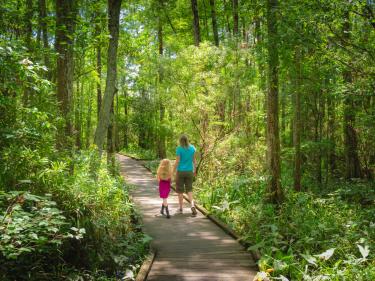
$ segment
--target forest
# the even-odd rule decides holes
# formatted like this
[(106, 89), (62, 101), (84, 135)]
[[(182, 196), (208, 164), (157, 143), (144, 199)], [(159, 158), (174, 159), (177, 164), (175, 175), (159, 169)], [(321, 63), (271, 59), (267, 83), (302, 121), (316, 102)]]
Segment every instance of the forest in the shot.
[(193, 186), (197, 202), (228, 225), (259, 255), (258, 266), (268, 280), (375, 280), (375, 2), (371, 0), (122, 0), (0, 0), (0, 280), (132, 280), (149, 249), (150, 236), (142, 232), (140, 217), (129, 194), (132, 188), (120, 175), (116, 152), (143, 160), (154, 171), (162, 158), (174, 159), (179, 136), (185, 133), (197, 149), (197, 175)]

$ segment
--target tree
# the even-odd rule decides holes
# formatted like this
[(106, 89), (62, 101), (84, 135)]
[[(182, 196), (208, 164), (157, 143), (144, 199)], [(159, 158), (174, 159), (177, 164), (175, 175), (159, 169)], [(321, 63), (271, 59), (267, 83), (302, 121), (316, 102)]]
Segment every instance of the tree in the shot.
[(194, 36), (194, 40), (195, 46), (199, 46), (200, 42), (201, 42), (200, 29), (199, 20), (198, 7), (197, 0), (191, 0), (192, 11), (193, 15), (193, 20)]
[(270, 177), (268, 185), (268, 190), (271, 202), (281, 202), (283, 197), (283, 193), (281, 185), (280, 164), (280, 150), (278, 110), (278, 70), (279, 64), (277, 30), (277, 14), (278, 0), (267, 0), (267, 14), (268, 40), (267, 44), (268, 56), (268, 82), (267, 105), (267, 134), (268, 172)]
[[(158, 156), (161, 160), (162, 159), (166, 158), (165, 133), (163, 129), (159, 130), (158, 139)], [(163, 25), (160, 15), (158, 18), (158, 40), (159, 58), (160, 60), (163, 55)], [(162, 100), (160, 90), (159, 92), (159, 125), (162, 129), (164, 124), (165, 107)], [(163, 77), (163, 72), (160, 64), (159, 63), (158, 72), (158, 86), (162, 83)]]
[[(354, 102), (353, 93), (351, 93), (351, 85), (353, 81), (351, 70), (347, 66), (343, 73), (343, 78), (346, 85), (346, 91), (344, 99), (344, 141), (345, 151), (346, 169), (345, 176), (347, 179), (354, 178), (359, 178), (362, 176), (360, 164), (358, 154), (358, 145), (357, 134), (355, 128), (355, 109)], [(350, 14), (349, 10), (344, 11), (344, 16), (343, 33), (344, 43), (348, 44), (350, 40)]]
[(295, 150), (294, 167), (294, 188), (297, 192), (301, 190), (301, 89), (301, 81), (302, 77), (301, 72), (301, 51), (299, 46), (298, 46), (295, 54), (296, 76), (295, 80), (294, 101), (293, 134), (293, 142)]
[(215, 0), (210, 0), (211, 15), (212, 25), (213, 32), (215, 45), (218, 46), (219, 46), (219, 42), (218, 29), (217, 24), (216, 13)]
[(47, 68), (51, 67), (50, 66), (50, 60), (49, 55), (47, 51), (49, 48), (48, 38), (47, 21), (47, 15), (46, 0), (39, 0), (39, 27), (41, 31), (43, 44), (44, 52), (44, 63)]
[(58, 55), (57, 58), (57, 72), (56, 76), (57, 80), (56, 82), (57, 88), (57, 99), (60, 113), (64, 120), (64, 125), (58, 129), (57, 143), (57, 147), (61, 149), (71, 149), (73, 146), (72, 102), (73, 102), (73, 41), (76, 13), (76, 2), (73, 0), (56, 0), (56, 43), (55, 47)]
[(232, 0), (233, 18), (233, 32), (234, 36), (238, 36), (239, 34), (239, 23), (238, 6), (238, 0)]
[(107, 75), (106, 86), (103, 101), (101, 106), (97, 128), (95, 134), (95, 142), (101, 155), (107, 130), (109, 126), (110, 118), (110, 113), (111, 107), (114, 97), (116, 88), (117, 68), (117, 54), (119, 34), (119, 24), (121, 5), (121, 0), (108, 0), (108, 13), (109, 19), (108, 24), (108, 28), (110, 35), (107, 58)]

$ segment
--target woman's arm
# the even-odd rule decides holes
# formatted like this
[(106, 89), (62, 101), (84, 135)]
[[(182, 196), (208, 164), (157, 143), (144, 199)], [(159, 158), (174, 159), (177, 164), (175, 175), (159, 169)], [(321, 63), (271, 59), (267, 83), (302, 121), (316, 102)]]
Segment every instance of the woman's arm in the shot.
[(173, 168), (173, 174), (175, 174), (178, 166), (179, 165), (180, 157), (181, 156), (176, 156), (176, 158)]
[(196, 161), (196, 153), (194, 153), (193, 158), (193, 168), (194, 176), (196, 176), (196, 166), (197, 168)]

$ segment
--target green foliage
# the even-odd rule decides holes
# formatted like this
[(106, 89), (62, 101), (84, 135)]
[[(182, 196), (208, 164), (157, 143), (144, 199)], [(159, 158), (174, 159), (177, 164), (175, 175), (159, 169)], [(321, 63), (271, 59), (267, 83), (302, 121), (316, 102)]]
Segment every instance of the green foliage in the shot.
[(57, 252), (58, 246), (60, 246), (64, 240), (70, 237), (80, 239), (85, 232), (84, 229), (71, 228), (77, 233), (72, 234), (67, 232), (68, 223), (60, 210), (56, 208), (56, 203), (50, 200), (50, 197), (45, 197), (33, 195), (27, 192), (17, 192), (13, 191), (8, 193), (0, 192), (0, 205), (2, 214), (1, 218), (2, 224), (0, 228), (0, 251), (3, 257), (10, 259), (17, 259), (24, 254), (31, 253), (36, 251), (42, 255), (48, 253)]
[(128, 188), (119, 175), (118, 167), (110, 174), (104, 161), (99, 160), (95, 150), (80, 151), (76, 156), (56, 150), (55, 145), (56, 125), (63, 120), (56, 119), (57, 109), (51, 89), (51, 83), (41, 77), (45, 74), (45, 68), (29, 60), (27, 51), (16, 42), (7, 43), (1, 39), (0, 50), (1, 73), (0, 84), (0, 235), (0, 280), (80, 280), (109, 280), (114, 276), (124, 276), (127, 272), (133, 274), (137, 271), (144, 255), (148, 250), (150, 238), (141, 232), (138, 216), (128, 194)]
[(143, 160), (150, 160), (155, 158), (156, 157), (156, 153), (151, 149), (143, 149), (133, 144), (126, 148), (123, 149), (119, 152), (121, 153), (128, 156)]
[[(347, 194), (359, 189), (361, 185), (353, 185), (345, 191), (339, 190), (324, 197), (306, 193), (299, 193), (289, 192), (284, 203), (279, 208), (263, 202), (264, 181), (251, 178), (235, 178), (209, 180), (210, 184), (199, 186), (199, 199), (205, 207), (225, 221), (242, 235), (242, 239), (252, 245), (249, 250), (260, 251), (262, 257), (259, 263), (260, 269), (264, 272), (268, 270), (274, 272), (270, 275), (276, 277), (282, 275), (292, 280), (319, 280), (324, 277), (328, 280), (354, 279), (359, 280), (371, 280), (375, 277), (374, 256), (371, 246), (375, 238), (375, 228), (371, 219), (375, 214), (374, 206), (366, 208), (342, 200), (342, 195)], [(335, 249), (330, 257), (330, 249)], [(367, 255), (365, 249), (370, 249)]]

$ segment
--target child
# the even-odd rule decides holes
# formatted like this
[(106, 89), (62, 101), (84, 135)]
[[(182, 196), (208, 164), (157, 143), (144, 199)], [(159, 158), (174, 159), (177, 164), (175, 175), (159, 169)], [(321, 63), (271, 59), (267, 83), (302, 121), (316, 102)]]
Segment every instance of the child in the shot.
[(166, 216), (168, 219), (170, 218), (167, 200), (168, 196), (170, 192), (171, 183), (172, 171), (170, 161), (167, 159), (163, 159), (160, 163), (160, 164), (157, 171), (157, 178), (159, 182), (159, 194), (163, 201), (161, 209), (161, 214), (164, 215), (164, 208), (166, 212)]

